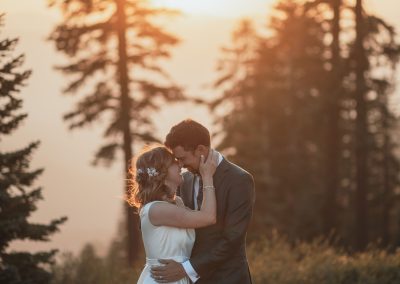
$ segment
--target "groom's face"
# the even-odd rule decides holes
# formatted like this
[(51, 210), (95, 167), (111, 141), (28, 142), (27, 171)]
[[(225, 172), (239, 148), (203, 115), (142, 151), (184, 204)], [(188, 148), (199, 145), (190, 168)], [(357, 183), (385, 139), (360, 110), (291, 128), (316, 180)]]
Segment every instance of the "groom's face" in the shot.
[(193, 151), (189, 150), (185, 150), (182, 146), (178, 146), (173, 149), (172, 150), (176, 159), (178, 160), (180, 166), (185, 168), (191, 172), (194, 173), (198, 173), (199, 168), (200, 158), (201, 155), (205, 155), (203, 149), (204, 146), (199, 146)]

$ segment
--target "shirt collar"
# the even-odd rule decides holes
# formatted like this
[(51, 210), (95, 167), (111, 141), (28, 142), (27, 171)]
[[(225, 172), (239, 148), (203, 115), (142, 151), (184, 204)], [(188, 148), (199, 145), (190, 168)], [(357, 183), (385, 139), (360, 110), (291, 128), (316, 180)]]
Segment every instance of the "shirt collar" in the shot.
[(217, 152), (218, 156), (218, 166), (219, 166), (223, 159), (223, 157), (221, 153), (215, 150)]

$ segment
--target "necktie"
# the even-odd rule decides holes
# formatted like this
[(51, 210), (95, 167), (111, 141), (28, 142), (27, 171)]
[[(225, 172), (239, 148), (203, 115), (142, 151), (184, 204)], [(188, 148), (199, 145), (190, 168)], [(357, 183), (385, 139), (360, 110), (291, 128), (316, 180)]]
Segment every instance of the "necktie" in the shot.
[(198, 176), (199, 182), (198, 192), (196, 202), (197, 200), (197, 209), (200, 210), (201, 208), (203, 197), (203, 183), (201, 177), (202, 176)]

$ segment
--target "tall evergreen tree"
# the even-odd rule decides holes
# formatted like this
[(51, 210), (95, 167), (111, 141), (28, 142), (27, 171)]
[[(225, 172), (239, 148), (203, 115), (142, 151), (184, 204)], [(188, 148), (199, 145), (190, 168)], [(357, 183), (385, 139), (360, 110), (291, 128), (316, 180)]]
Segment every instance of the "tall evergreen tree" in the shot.
[(341, 27), (340, 23), (341, 19), (342, 0), (333, 0), (329, 2), (329, 7), (332, 12), (332, 18), (330, 22), (330, 32), (332, 36), (332, 40), (330, 46), (330, 68), (331, 72), (330, 76), (330, 93), (326, 98), (327, 113), (326, 142), (326, 193), (325, 197), (326, 199), (323, 213), (324, 219), (324, 232), (326, 236), (333, 231), (337, 230), (337, 223), (338, 207), (337, 203), (339, 182), (339, 161), (341, 154), (341, 139), (342, 135), (340, 127), (340, 109), (341, 95), (343, 91), (342, 84), (342, 61), (340, 51), (340, 39)]
[[(39, 284), (50, 283), (51, 275), (46, 267), (53, 263), (57, 250), (45, 251), (34, 253), (7, 250), (11, 242), (17, 240), (48, 241), (50, 236), (59, 230), (59, 226), (66, 221), (65, 217), (53, 220), (47, 224), (33, 223), (28, 220), (31, 214), (37, 210), (36, 203), (42, 198), (42, 188), (32, 188), (36, 179), (43, 173), (43, 169), (30, 170), (29, 166), (33, 151), (39, 147), (39, 141), (30, 143), (26, 148), (13, 151), (0, 151), (0, 283), (35, 283)], [(0, 39), (0, 141), (17, 129), (27, 116), (27, 114), (21, 113), (22, 99), (18, 98), (21, 87), (25, 86), (26, 82), (32, 72), (20, 70), (25, 59), (23, 55), (15, 56), (12, 53), (17, 45), (18, 39)], [(0, 15), (0, 21), (3, 26), (4, 15)]]
[[(395, 190), (398, 185), (398, 177), (395, 173), (399, 158), (393, 153), (397, 147), (391, 137), (398, 119), (394, 117), (390, 105), (390, 96), (393, 92), (395, 84), (394, 78), (399, 46), (395, 41), (394, 29), (381, 18), (369, 14), (362, 10), (363, 40), (360, 46), (360, 37), (356, 37), (357, 25), (354, 6), (350, 5), (347, 1), (343, 1), (343, 14), (348, 15), (344, 22), (351, 23), (342, 28), (347, 37), (342, 37), (340, 63), (340, 81), (337, 85), (341, 90), (337, 100), (339, 108), (339, 136), (340, 146), (338, 154), (339, 164), (336, 206), (337, 210), (335, 230), (345, 244), (362, 250), (368, 242), (386, 239), (385, 244), (393, 243), (396, 229), (393, 223), (387, 220), (393, 218), (397, 200)], [(361, 178), (358, 167), (360, 163), (360, 144), (364, 149), (366, 165), (361, 166), (361, 171), (368, 169), (362, 176), (363, 189), (360, 194), (358, 182)], [(392, 202), (383, 202), (385, 171), (390, 172), (386, 177), (391, 185), (386, 191)], [(360, 72), (359, 65), (360, 55), (356, 49), (363, 48), (364, 71)], [(361, 113), (365, 110), (365, 125), (360, 123), (358, 113), (361, 104), (365, 104), (361, 109)], [(365, 226), (366, 234), (356, 233), (356, 226)], [(384, 237), (383, 227), (390, 227), (390, 236)], [(386, 220), (391, 225), (385, 226), (382, 218), (384, 214), (388, 214)], [(385, 166), (383, 156), (387, 157), (389, 167)], [(385, 140), (390, 145), (386, 148), (382, 146)], [(360, 96), (358, 90), (364, 90), (364, 95)], [(366, 127), (365, 132), (360, 130), (361, 126)], [(332, 127), (328, 127), (328, 131), (333, 131)], [(361, 223), (357, 225), (359, 219), (363, 219)], [(327, 207), (325, 211), (333, 211)], [(331, 197), (329, 193), (325, 198)]]
[[(266, 165), (257, 168), (259, 157), (266, 155), (265, 147), (260, 148), (260, 144), (265, 140), (266, 125), (261, 122), (262, 115), (254, 110), (254, 102), (258, 79), (256, 61), (259, 57), (259, 45), (261, 39), (250, 20), (246, 19), (241, 21), (233, 32), (231, 38), (231, 45), (222, 48), (222, 57), (218, 60), (217, 69), (219, 76), (213, 86), (221, 92), (221, 95), (208, 103), (211, 110), (218, 114), (215, 118), (215, 123), (220, 129), (217, 139), (221, 141), (218, 148), (226, 153), (232, 159), (237, 163), (250, 170), (258, 177), (255, 181), (257, 184), (257, 188), (266, 188), (269, 173), (266, 169)], [(260, 211), (260, 214), (255, 214), (256, 221), (253, 225), (254, 229), (258, 230), (263, 228), (267, 222), (268, 223)], [(260, 190), (257, 194), (257, 203), (267, 199), (265, 190)], [(256, 211), (263, 207), (256, 204)], [(258, 132), (259, 136), (253, 135)]]
[[(226, 115), (222, 125), (227, 134), (221, 145), (222, 149), (235, 148), (232, 156), (234, 160), (254, 173), (258, 191), (256, 203), (256, 225), (263, 227), (275, 227), (291, 236), (310, 237), (320, 230), (321, 222), (313, 216), (314, 210), (301, 201), (307, 196), (315, 198), (321, 195), (321, 187), (317, 185), (320, 170), (318, 162), (322, 129), (318, 121), (311, 119), (322, 112), (321, 94), (323, 94), (326, 75), (323, 64), (324, 56), (323, 32), (320, 15), (314, 13), (307, 7), (291, 1), (282, 1), (277, 4), (275, 16), (269, 22), (273, 35), (266, 38), (253, 37), (248, 53), (252, 55), (250, 60), (240, 62), (240, 57), (225, 69), (237, 75), (248, 69), (247, 76), (239, 80), (234, 76), (222, 76), (232, 86), (215, 102), (220, 103), (230, 99), (228, 95), (232, 93), (236, 95), (233, 110)], [(244, 52), (234, 41), (233, 50)], [(302, 222), (308, 222), (309, 226), (304, 227)], [(246, 33), (241, 33), (244, 40)]]
[[(245, 26), (233, 33), (242, 40), (232, 41), (232, 46), (224, 56), (225, 61), (216, 85), (222, 93), (210, 106), (225, 110), (225, 116), (216, 120), (224, 134), (219, 148), (231, 154), (231, 158), (254, 173), (257, 190), (255, 217), (257, 228), (277, 229), (292, 239), (311, 239), (334, 231), (339, 244), (363, 248), (367, 241), (383, 240), (385, 244), (395, 244), (399, 226), (394, 221), (400, 209), (398, 192), (399, 180), (399, 158), (395, 153), (399, 149), (393, 136), (397, 128), (399, 118), (394, 117), (390, 104), (390, 96), (393, 92), (394, 84), (393, 76), (399, 53), (399, 46), (394, 37), (394, 29), (382, 19), (363, 12), (363, 43), (360, 47), (360, 36), (356, 37), (356, 21), (354, 16), (354, 7), (345, 1), (303, 1), (283, 0), (278, 2), (270, 22), (269, 36), (263, 37), (257, 36), (258, 31), (246, 32)], [(355, 234), (356, 224), (372, 237)], [(363, 72), (359, 68), (360, 55), (356, 50), (363, 48)], [(360, 123), (359, 111), (365, 111), (365, 125)], [(363, 176), (359, 174), (360, 158), (365, 160), (366, 165), (362, 165)], [(360, 144), (365, 148), (367, 156), (360, 156)], [(360, 195), (359, 186), (361, 176), (363, 188)], [(366, 127), (361, 133), (360, 126)], [(360, 96), (360, 89), (365, 93)]]
[[(97, 151), (94, 161), (95, 166), (100, 163), (109, 165), (115, 160), (117, 151), (122, 151), (126, 181), (130, 179), (128, 170), (133, 151), (134, 143), (141, 141), (155, 141), (153, 123), (150, 117), (151, 112), (156, 110), (165, 103), (184, 99), (181, 89), (175, 85), (160, 64), (160, 60), (170, 57), (170, 48), (177, 44), (178, 40), (175, 36), (164, 31), (157, 21), (160, 16), (171, 16), (177, 14), (172, 10), (152, 8), (148, 0), (74, 0), (70, 1), (60, 0), (51, 0), (50, 5), (59, 7), (63, 13), (63, 22), (56, 27), (50, 37), (59, 51), (68, 56), (72, 63), (58, 68), (62, 73), (75, 77), (63, 93), (81, 94), (87, 91), (89, 86), (94, 88), (78, 102), (75, 109), (64, 116), (71, 129), (85, 127), (105, 116), (110, 122), (104, 133), (107, 143)], [(132, 264), (136, 258), (140, 242), (137, 216), (126, 202), (124, 208), (126, 218), (128, 263)], [(125, 184), (124, 193), (129, 188)]]
[[(394, 206), (399, 206), (395, 188), (399, 185), (399, 159), (394, 152), (399, 145), (392, 138), (393, 131), (397, 131), (396, 122), (399, 119), (394, 116), (390, 101), (395, 84), (396, 66), (398, 62), (400, 51), (400, 46), (395, 40), (395, 29), (382, 19), (363, 12), (364, 16), (365, 33), (362, 47), (369, 67), (364, 73), (365, 83), (365, 94), (364, 98), (366, 110), (366, 121), (367, 133), (364, 138), (366, 142), (368, 175), (364, 177), (366, 183), (367, 205), (367, 231), (368, 241), (380, 240), (387, 245), (394, 234), (391, 218)], [(359, 71), (356, 64), (355, 72)], [(355, 47), (354, 52), (358, 52)]]
[(295, 1), (279, 1), (276, 7), (277, 11), (276, 16), (272, 16), (270, 26), (274, 32), (272, 36), (265, 41), (259, 62), (260, 75), (259, 79), (261, 88), (257, 94), (255, 105), (258, 113), (266, 112), (263, 121), (267, 126), (269, 168), (271, 181), (267, 187), (268, 193), (267, 197), (269, 209), (266, 213), (275, 217), (279, 231), (284, 232), (293, 240), (297, 238), (309, 239), (320, 233), (322, 228), (322, 220), (315, 217), (316, 212), (322, 212), (321, 196), (324, 194), (319, 176), (323, 175), (322, 161), (324, 120), (326, 115), (324, 108), (327, 80), (329, 74), (325, 67), (327, 47), (324, 42), (325, 37), (324, 12), (311, 5), (304, 5)]
[(355, 74), (356, 76), (356, 88), (355, 92), (356, 102), (356, 113), (357, 117), (356, 122), (356, 186), (355, 207), (356, 223), (355, 221), (356, 231), (356, 247), (361, 250), (365, 248), (368, 242), (368, 238), (367, 195), (368, 193), (367, 188), (368, 166), (367, 168), (368, 150), (366, 137), (367, 137), (367, 124), (366, 87), (365, 73), (368, 68), (368, 60), (364, 44), (366, 32), (364, 12), (363, 9), (363, 0), (357, 0), (355, 5), (356, 25), (356, 38), (354, 50), (354, 58), (356, 66)]

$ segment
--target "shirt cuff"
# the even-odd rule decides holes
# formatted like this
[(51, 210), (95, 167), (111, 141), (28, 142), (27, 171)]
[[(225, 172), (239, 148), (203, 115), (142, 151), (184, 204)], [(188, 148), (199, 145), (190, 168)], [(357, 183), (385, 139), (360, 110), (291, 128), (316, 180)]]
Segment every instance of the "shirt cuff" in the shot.
[(182, 265), (186, 273), (189, 277), (194, 284), (200, 277), (199, 276), (192, 266), (189, 260), (188, 260), (184, 262), (183, 261)]

